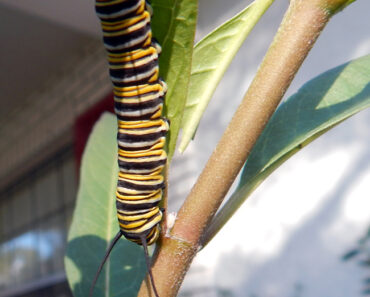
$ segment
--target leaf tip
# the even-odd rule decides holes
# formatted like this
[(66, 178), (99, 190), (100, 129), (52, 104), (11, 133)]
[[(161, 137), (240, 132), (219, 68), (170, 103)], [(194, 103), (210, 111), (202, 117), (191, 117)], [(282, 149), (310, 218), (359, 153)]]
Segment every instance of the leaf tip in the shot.
[(183, 138), (180, 143), (178, 150), (181, 154), (184, 152), (187, 147), (189, 143), (189, 140), (184, 138)]

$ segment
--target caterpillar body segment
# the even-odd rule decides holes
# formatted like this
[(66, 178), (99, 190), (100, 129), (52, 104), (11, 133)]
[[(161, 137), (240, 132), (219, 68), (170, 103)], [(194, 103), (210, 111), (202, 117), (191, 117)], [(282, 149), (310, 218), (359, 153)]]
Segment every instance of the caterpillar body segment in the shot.
[(123, 234), (127, 239), (144, 247), (148, 270), (155, 296), (158, 297), (150, 267), (147, 246), (155, 243), (160, 233), (159, 225), (164, 215), (159, 207), (164, 187), (163, 171), (167, 160), (167, 155), (164, 149), (169, 123), (162, 115), (164, 98), (167, 90), (166, 83), (159, 78), (159, 71), (158, 60), (161, 49), (160, 45), (153, 39), (150, 23), (153, 11), (150, 5), (144, 0), (96, 0), (95, 10), (100, 19), (103, 35), (103, 42), (107, 52), (109, 72), (113, 87), (115, 112), (117, 116), (118, 131), (117, 135), (119, 172), (118, 177), (116, 195), (117, 216), (120, 230), (112, 242), (93, 282), (90, 292), (90, 297), (98, 275), (114, 245)]

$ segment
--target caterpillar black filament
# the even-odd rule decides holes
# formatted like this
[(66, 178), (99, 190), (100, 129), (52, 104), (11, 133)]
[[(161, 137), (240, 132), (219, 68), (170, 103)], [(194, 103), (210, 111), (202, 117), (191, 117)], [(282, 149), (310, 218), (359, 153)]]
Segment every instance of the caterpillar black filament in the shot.
[(117, 116), (118, 128), (117, 140), (118, 144), (118, 158), (119, 172), (117, 185), (116, 198), (117, 213), (120, 230), (108, 249), (103, 261), (98, 270), (90, 291), (90, 297), (99, 274), (110, 252), (117, 241), (123, 235), (129, 240), (144, 246), (149, 273), (155, 295), (158, 296), (153, 280), (148, 258), (147, 245), (153, 244), (159, 236), (159, 224), (162, 218), (162, 213), (158, 205), (161, 199), (164, 186), (162, 171), (166, 163), (167, 157), (164, 147), (169, 126), (168, 121), (162, 117), (163, 102), (167, 89), (166, 83), (159, 79), (158, 57), (161, 50), (160, 46), (152, 40), (152, 34), (150, 25), (151, 15), (151, 8), (145, 0), (96, 0), (96, 13), (100, 19), (103, 32), (103, 42), (108, 53), (109, 71), (114, 90), (115, 112)]

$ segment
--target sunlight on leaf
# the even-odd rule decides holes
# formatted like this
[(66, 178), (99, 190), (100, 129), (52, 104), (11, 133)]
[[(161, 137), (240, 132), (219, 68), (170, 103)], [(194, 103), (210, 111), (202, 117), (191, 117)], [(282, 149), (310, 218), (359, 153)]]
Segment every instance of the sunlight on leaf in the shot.
[(183, 132), (179, 150), (183, 152), (193, 137), (203, 114), (218, 84), (241, 45), (263, 14), (273, 2), (273, 0), (256, 0), (245, 9), (216, 29), (197, 43), (194, 49), (191, 74), (190, 83), (182, 125)]
[(205, 240), (205, 244), (216, 234), (259, 184), (287, 159), (318, 137), (341, 122), (362, 110), (370, 106), (370, 55), (369, 55), (337, 67), (324, 73), (308, 82), (296, 93), (281, 104), (268, 123), (253, 149), (243, 169), (241, 178), (237, 189), (216, 216), (209, 229)]
[(192, 55), (197, 16), (197, 1), (191, 0), (152, 0), (152, 5), (154, 12), (152, 20), (153, 35), (159, 42), (162, 48), (162, 52), (160, 58), (160, 76), (164, 79), (168, 86), (168, 90), (165, 101), (166, 116), (170, 120), (171, 126), (167, 137), (168, 155), (168, 159), (170, 160), (175, 150), (176, 143), (185, 106), (187, 91), (189, 85)]

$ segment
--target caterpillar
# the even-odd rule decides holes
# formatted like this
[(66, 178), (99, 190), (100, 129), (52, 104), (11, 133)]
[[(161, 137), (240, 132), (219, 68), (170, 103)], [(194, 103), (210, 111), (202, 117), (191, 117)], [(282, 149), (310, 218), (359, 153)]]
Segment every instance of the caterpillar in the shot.
[(158, 58), (161, 51), (160, 45), (153, 39), (150, 25), (152, 10), (149, 4), (144, 0), (96, 0), (95, 9), (100, 20), (103, 33), (103, 42), (108, 55), (109, 73), (113, 85), (114, 103), (118, 126), (117, 140), (118, 146), (118, 164), (119, 170), (116, 194), (116, 201), (117, 215), (120, 229), (108, 248), (90, 289), (91, 297), (96, 282), (105, 262), (114, 246), (123, 234), (129, 240), (143, 246), (150, 280), (156, 297), (158, 296), (150, 266), (147, 246), (156, 242), (160, 232), (159, 225), (163, 215), (159, 205), (164, 187), (164, 180), (162, 172), (167, 160), (167, 156), (164, 149), (169, 123), (162, 115), (164, 98), (167, 90), (165, 82), (159, 78)]

